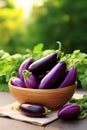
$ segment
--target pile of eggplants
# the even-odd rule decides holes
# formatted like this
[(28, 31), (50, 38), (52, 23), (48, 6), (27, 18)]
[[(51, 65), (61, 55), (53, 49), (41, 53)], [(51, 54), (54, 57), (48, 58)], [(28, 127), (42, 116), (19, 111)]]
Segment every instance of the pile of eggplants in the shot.
[[(60, 58), (56, 52), (55, 52), (46, 56), (41, 58), (41, 59), (35, 61), (33, 58), (29, 58), (25, 60), (24, 60), (18, 69), (18, 73), (16, 77), (12, 78), (11, 83), (13, 85), (17, 87), (35, 89), (53, 89), (62, 88), (75, 84), (75, 83), (77, 79), (77, 72), (76, 68), (72, 66), (73, 67), (68, 68), (66, 62), (61, 62)], [(48, 111), (48, 110), (45, 106), (39, 105), (34, 105), (36, 104), (31, 105), (27, 103), (26, 103), (19, 105), (19, 110), (24, 114), (31, 117), (43, 117), (47, 115)], [(79, 106), (73, 105), (66, 105), (68, 106), (64, 106), (59, 112), (58, 110), (58, 117), (62, 119), (68, 119), (76, 117), (80, 112), (80, 110)]]
[(65, 62), (61, 62), (60, 59), (60, 58), (56, 52), (54, 52), (50, 54), (35, 61), (33, 58), (29, 58), (23, 61), (19, 68), (18, 67), (18, 72), (17, 77), (14, 77), (11, 81), (12, 85), (19, 87), (25, 88), (40, 89), (47, 89), (62, 88), (75, 84), (77, 77), (77, 72), (76, 68), (72, 66), (73, 67), (67, 68), (67, 64)]

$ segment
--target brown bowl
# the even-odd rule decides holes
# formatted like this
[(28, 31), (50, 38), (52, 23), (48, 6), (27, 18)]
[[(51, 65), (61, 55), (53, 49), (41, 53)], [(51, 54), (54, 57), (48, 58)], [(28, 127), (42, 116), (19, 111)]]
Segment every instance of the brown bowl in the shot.
[(47, 106), (49, 109), (54, 110), (58, 109), (68, 102), (70, 100), (74, 93), (77, 87), (77, 84), (72, 85), (64, 88), (48, 89), (34, 89), (24, 88), (13, 86), (11, 83), (11, 79), (8, 84), (9, 88), (11, 93), (20, 104), (24, 103), (37, 104), (41, 104)]

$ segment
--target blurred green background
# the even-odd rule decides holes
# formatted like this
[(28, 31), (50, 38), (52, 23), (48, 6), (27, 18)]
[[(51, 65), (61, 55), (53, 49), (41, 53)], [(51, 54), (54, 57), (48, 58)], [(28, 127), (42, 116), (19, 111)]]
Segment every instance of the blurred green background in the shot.
[(56, 42), (59, 41), (62, 43), (62, 50), (67, 53), (71, 53), (74, 50), (79, 49), (83, 52), (87, 52), (86, 43), (87, 45), (87, 1), (85, 0), (0, 0), (0, 49), (2, 49), (10, 53), (11, 54), (18, 53), (22, 53), (26, 49), (33, 49), (33, 47), (39, 43), (44, 43), (44, 49), (54, 49), (58, 48)]
[(78, 82), (79, 80), (82, 87), (87, 89), (87, 70), (86, 72), (87, 64), (87, 50), (86, 46), (87, 42), (87, 0), (0, 0), (0, 91), (9, 91), (9, 89), (7, 84), (11, 76), (13, 76), (17, 74), (18, 69), (20, 65), (24, 60), (25, 59), (31, 57), (32, 55), (34, 59), (37, 59), (44, 55), (45, 55), (51, 51), (53, 51), (59, 49), (58, 46), (57, 41), (60, 41), (62, 46), (62, 51), (67, 55), (64, 55), (63, 59), (71, 65), (73, 64), (77, 67), (78, 71)]

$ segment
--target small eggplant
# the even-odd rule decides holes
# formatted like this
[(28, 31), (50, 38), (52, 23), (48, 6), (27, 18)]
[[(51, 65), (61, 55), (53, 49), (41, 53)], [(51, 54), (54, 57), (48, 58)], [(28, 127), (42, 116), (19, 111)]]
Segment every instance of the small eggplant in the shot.
[(21, 112), (25, 115), (32, 117), (45, 117), (48, 113), (49, 112), (51, 111), (47, 109), (48, 108), (42, 105), (33, 105), (35, 104), (31, 105), (26, 103), (23, 104), (22, 103), (19, 107), (20, 112)]
[(25, 86), (28, 88), (37, 88), (39, 84), (39, 81), (34, 74), (30, 73), (28, 70), (24, 70), (23, 73)]
[(18, 87), (25, 87), (25, 85), (24, 81), (17, 77), (15, 77), (11, 80), (11, 84)]
[(59, 119), (66, 120), (70, 120), (75, 119), (80, 115), (81, 111), (81, 110), (80, 106), (76, 104), (70, 104), (72, 103), (65, 105), (61, 108), (59, 109), (57, 114)]
[(18, 77), (22, 79), (23, 81), (23, 70), (27, 70), (29, 66), (33, 63), (33, 59), (29, 59), (29, 58), (25, 60), (24, 60), (20, 66), (18, 70)]
[(47, 71), (51, 69), (57, 62), (58, 61), (57, 54), (55, 51), (54, 53), (52, 53), (34, 62), (29, 66), (29, 71), (34, 73), (37, 74), (37, 75), (42, 74)]
[(66, 63), (64, 62), (60, 62), (58, 63), (52, 68), (48, 74), (46, 74), (46, 75), (41, 81), (39, 85), (39, 89), (47, 89), (54, 88), (54, 86), (58, 84), (58, 81), (59, 83), (61, 79), (65, 73), (66, 69)]
[(60, 85), (60, 86), (57, 87), (60, 88), (61, 88), (69, 86), (75, 84), (75, 83), (77, 76), (77, 71), (75, 67), (70, 67), (69, 71), (68, 71), (66, 76)]

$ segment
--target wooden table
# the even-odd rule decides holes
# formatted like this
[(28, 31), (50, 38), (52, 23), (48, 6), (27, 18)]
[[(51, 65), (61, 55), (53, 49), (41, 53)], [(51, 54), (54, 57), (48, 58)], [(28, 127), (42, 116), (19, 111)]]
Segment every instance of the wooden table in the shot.
[[(4, 117), (0, 117), (0, 130), (8, 130), (6, 129), (13, 130), (86, 130), (87, 128), (87, 119), (75, 121), (76, 120), (72, 121), (65, 121), (57, 120), (53, 122), (48, 124), (49, 125), (43, 126), (39, 126), (28, 123), (23, 122), (14, 120), (9, 118)], [(10, 93), (0, 92), (0, 106), (6, 105), (15, 101), (15, 100), (11, 94)], [(78, 91), (78, 93), (87, 93), (87, 91)]]

